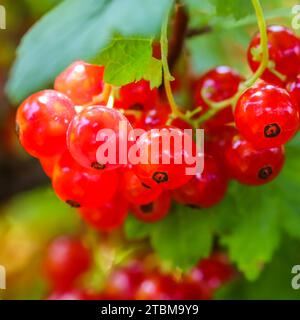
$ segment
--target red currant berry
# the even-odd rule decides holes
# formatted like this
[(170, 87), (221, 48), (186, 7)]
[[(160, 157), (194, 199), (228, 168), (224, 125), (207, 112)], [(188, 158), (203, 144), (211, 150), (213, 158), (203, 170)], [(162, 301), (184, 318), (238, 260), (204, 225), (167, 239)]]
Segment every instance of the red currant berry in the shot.
[(163, 192), (157, 199), (152, 202), (147, 204), (139, 205), (133, 204), (131, 207), (132, 212), (136, 218), (142, 221), (147, 222), (155, 222), (164, 218), (168, 213), (170, 209), (171, 203), (171, 197), (169, 193), (167, 192)]
[(144, 268), (142, 264), (138, 261), (131, 261), (127, 266), (114, 270), (108, 278), (107, 283), (104, 289), (105, 295), (113, 297), (116, 299), (120, 299), (125, 300), (133, 299), (136, 291), (139, 285), (144, 278)]
[[(239, 88), (239, 85), (243, 79), (239, 74), (229, 67), (225, 66), (220, 66), (209, 71), (200, 78), (193, 83), (194, 91), (194, 103), (196, 108), (200, 106), (203, 108), (201, 112), (203, 115), (210, 108), (205, 101), (205, 99), (211, 100), (213, 102), (220, 102), (230, 98), (236, 94)], [(228, 106), (217, 113), (214, 117), (209, 120), (205, 122), (205, 129), (211, 128), (215, 128), (234, 121), (233, 116), (232, 110), (232, 106)]]
[(80, 105), (92, 103), (94, 97), (102, 93), (104, 85), (103, 78), (104, 71), (104, 67), (87, 63), (83, 61), (77, 61), (72, 64), (65, 70), (56, 78), (54, 86), (55, 90), (59, 91), (67, 95), (75, 104)]
[(77, 163), (67, 151), (66, 151), (55, 165), (52, 181), (53, 188), (58, 197), (73, 207), (99, 208), (102, 205), (110, 201), (116, 193), (118, 181), (118, 175), (116, 171), (106, 172), (98, 172), (94, 170), (84, 168)]
[(227, 256), (221, 253), (214, 253), (211, 257), (201, 260), (196, 267), (191, 270), (187, 276), (187, 281), (190, 282), (201, 285), (213, 290), (218, 289), (220, 286), (229, 281), (233, 278), (235, 274), (235, 270), (228, 260)]
[(265, 148), (277, 146), (284, 144), (291, 139), (298, 130), (299, 122), (299, 112), (297, 107), (289, 95), (286, 90), (266, 83), (260, 83), (246, 90), (238, 100), (235, 111), (235, 121), (239, 133), (252, 143), (255, 148)]
[(88, 300), (85, 298), (87, 298), (84, 292), (80, 291), (81, 290), (69, 289), (71, 290), (53, 292), (48, 296), (46, 300)]
[(42, 168), (46, 174), (49, 178), (52, 178), (54, 170), (55, 165), (59, 158), (59, 157), (55, 156), (57, 157), (45, 158), (39, 158), (40, 163), (42, 167)]
[(161, 188), (152, 188), (148, 186), (143, 184), (131, 169), (126, 169), (122, 172), (122, 176), (121, 185), (123, 186), (123, 190), (124, 196), (130, 203), (140, 205), (149, 203), (157, 199), (161, 193)]
[(149, 82), (144, 80), (139, 81), (134, 83), (127, 84), (120, 88), (119, 93), (119, 97), (115, 101), (115, 107), (122, 109), (128, 109), (144, 111), (152, 107), (155, 103), (157, 96), (157, 89), (151, 89)]
[[(270, 61), (274, 62), (274, 67), (276, 71), (287, 77), (287, 80), (294, 78), (300, 73), (300, 42), (296, 35), (289, 29), (283, 26), (274, 25), (267, 28), (269, 55)], [(255, 72), (259, 67), (261, 58), (260, 39), (260, 35), (259, 33), (254, 36), (249, 45), (248, 52), (248, 62), (252, 70)], [(273, 73), (267, 68), (261, 77), (265, 81), (278, 85), (283, 85), (283, 82)]]
[(298, 75), (297, 78), (287, 84), (286, 88), (294, 102), (298, 107), (300, 111), (300, 75)]
[(66, 147), (66, 141), (65, 137), (68, 126), (75, 114), (74, 106), (71, 100), (66, 96), (54, 90), (46, 90), (37, 93), (29, 97), (22, 103), (17, 112), (16, 121), (17, 131), (21, 144), (28, 153), (35, 157), (51, 157), (60, 154)]
[(212, 131), (205, 135), (206, 140), (205, 141), (205, 153), (210, 155), (217, 159), (220, 165), (224, 167), (224, 159), (225, 151), (228, 145), (230, 145), (233, 136), (237, 134), (237, 131), (235, 127), (231, 126), (221, 126)]
[[(78, 163), (87, 168), (92, 168), (100, 171), (106, 169), (114, 169), (120, 166), (121, 159), (121, 152), (123, 155), (125, 164), (127, 161), (127, 150), (126, 145), (131, 146), (127, 139), (132, 128), (125, 116), (117, 110), (108, 108), (103, 106), (93, 106), (85, 109), (74, 117), (74, 118), (70, 124), (67, 134), (67, 143), (70, 153)], [(124, 152), (120, 151), (120, 146), (125, 145)], [(100, 153), (99, 152), (101, 148), (105, 148)]]
[(174, 300), (179, 298), (176, 294), (180, 294), (178, 288), (177, 282), (171, 277), (167, 275), (163, 275), (155, 272), (155, 273), (146, 276), (139, 286), (136, 292), (135, 296), (135, 300)]
[(128, 213), (128, 202), (121, 196), (119, 196), (114, 198), (110, 201), (104, 204), (100, 207), (96, 209), (82, 208), (79, 211), (80, 214), (84, 221), (92, 227), (98, 230), (103, 231), (110, 231), (114, 229), (118, 228), (123, 225)]
[(89, 269), (91, 265), (91, 254), (88, 248), (83, 244), (81, 240), (73, 237), (66, 236), (64, 237), (59, 237), (49, 244), (43, 263), (44, 271), (47, 278), (50, 282), (53, 288), (58, 289), (64, 289), (69, 288), (73, 285), (75, 280)]
[(196, 148), (191, 136), (190, 136), (182, 130), (172, 127), (167, 127), (160, 129), (154, 129), (146, 132), (140, 136), (136, 143), (137, 149), (140, 153), (141, 162), (133, 166), (134, 171), (141, 181), (147, 186), (155, 189), (158, 185), (165, 189), (175, 189), (184, 184), (191, 179), (192, 176), (187, 174), (186, 170), (191, 167), (192, 159), (192, 155)]
[(197, 173), (189, 182), (173, 192), (174, 198), (177, 202), (193, 206), (197, 206), (202, 208), (206, 208), (215, 205), (222, 200), (226, 192), (227, 188), (227, 179), (220, 164), (211, 156), (205, 154), (204, 161), (204, 171), (201, 173)]
[(256, 149), (246, 140), (239, 136), (233, 137), (231, 145), (226, 149), (225, 156), (226, 165), (231, 176), (235, 179), (244, 184), (255, 185), (259, 185), (264, 184), (274, 179), (278, 175), (282, 168), (284, 163), (284, 146), (261, 149)]

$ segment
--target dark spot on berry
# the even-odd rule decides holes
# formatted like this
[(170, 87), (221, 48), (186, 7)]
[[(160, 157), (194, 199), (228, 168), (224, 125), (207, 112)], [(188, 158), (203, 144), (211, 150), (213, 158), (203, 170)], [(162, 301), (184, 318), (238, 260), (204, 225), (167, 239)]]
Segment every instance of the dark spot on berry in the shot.
[(66, 200), (66, 203), (72, 207), (74, 208), (78, 208), (82, 206), (77, 202), (73, 200)]
[(270, 124), (267, 124), (269, 125), (265, 126), (264, 130), (264, 134), (266, 138), (271, 138), (275, 137), (279, 135), (281, 131), (281, 129), (278, 124), (274, 123)]
[(17, 122), (16, 122), (15, 127), (15, 131), (18, 138), (20, 134), (20, 128)]
[(258, 176), (259, 178), (264, 180), (268, 178), (272, 175), (273, 171), (272, 167), (271, 166), (267, 166), (262, 168), (259, 170)]
[(131, 110), (142, 111), (144, 110), (144, 108), (143, 104), (137, 103), (132, 105), (131, 105), (129, 109)]
[(95, 163), (94, 161), (91, 165), (91, 167), (97, 170), (102, 170), (106, 168), (106, 166), (95, 161)]
[(142, 184), (142, 186), (148, 189), (151, 189), (151, 187), (144, 183), (144, 182), (140, 183)]
[(153, 210), (153, 202), (148, 204), (142, 205), (141, 204), (140, 208), (142, 212), (147, 214), (152, 212)]
[(164, 172), (155, 172), (152, 177), (152, 178), (155, 182), (159, 184), (162, 183), (167, 182), (168, 180), (168, 174)]

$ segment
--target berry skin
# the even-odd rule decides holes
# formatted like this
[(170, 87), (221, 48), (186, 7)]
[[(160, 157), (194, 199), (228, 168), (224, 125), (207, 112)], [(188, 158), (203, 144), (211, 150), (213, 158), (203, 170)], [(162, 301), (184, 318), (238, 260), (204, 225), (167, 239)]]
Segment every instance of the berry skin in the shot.
[[(195, 145), (190, 136), (180, 129), (172, 127), (167, 127), (160, 129), (154, 129), (146, 132), (140, 136), (136, 143), (137, 149), (140, 153), (141, 161), (133, 166), (135, 173), (143, 183), (145, 185), (151, 188), (161, 187), (168, 190), (175, 189), (184, 184), (191, 179), (192, 176), (186, 174), (186, 169), (191, 167), (187, 162), (192, 159), (192, 154), (196, 149)], [(186, 145), (184, 145), (184, 140), (189, 147), (190, 145), (192, 150), (187, 150)], [(166, 144), (169, 140), (169, 146)]]
[(116, 171), (106, 172), (100, 172), (90, 169), (86, 169), (79, 165), (71, 156), (67, 150), (55, 165), (52, 181), (53, 188), (58, 197), (73, 207), (80, 208), (78, 207), (97, 208), (110, 201), (116, 193), (118, 181), (118, 175)]
[(114, 102), (116, 108), (137, 110), (144, 111), (149, 110), (155, 103), (157, 96), (157, 89), (153, 89), (151, 90), (149, 82), (144, 80), (140, 80), (140, 81), (122, 86), (119, 91), (119, 96)]
[[(300, 41), (290, 29), (283, 26), (274, 25), (267, 28), (269, 55), (269, 60), (274, 62), (276, 71), (287, 77), (287, 80), (294, 78), (300, 73)], [(260, 64), (260, 59), (255, 59), (252, 53), (254, 49), (259, 49), (260, 43), (260, 35), (259, 33), (254, 36), (249, 45), (248, 52), (248, 62), (253, 72), (257, 70)], [(270, 83), (281, 86), (284, 83), (279, 78), (268, 69), (266, 69), (261, 77), (264, 80)]]
[(196, 267), (193, 268), (189, 273), (186, 278), (186, 282), (197, 284), (207, 288), (209, 290), (216, 290), (222, 285), (231, 280), (235, 276), (235, 271), (233, 267), (228, 260), (228, 258), (223, 253), (217, 252), (208, 258), (201, 260)]
[(48, 296), (46, 300), (87, 300), (87, 297), (85, 293), (79, 290), (71, 289), (70, 290), (53, 292)]
[(286, 90), (266, 83), (260, 83), (248, 89), (242, 94), (237, 103), (235, 111), (235, 121), (239, 133), (252, 143), (255, 148), (265, 148), (279, 146), (286, 143), (288, 141), (294, 136), (298, 129), (299, 125), (299, 112), (297, 107)]
[(204, 170), (201, 174), (197, 173), (189, 182), (173, 192), (173, 197), (177, 202), (193, 206), (197, 206), (201, 208), (207, 208), (217, 204), (224, 196), (227, 189), (227, 179), (220, 164), (213, 157), (206, 154), (204, 158)]
[(130, 203), (140, 205), (147, 204), (157, 199), (161, 193), (161, 188), (150, 188), (144, 185), (135, 174), (132, 169), (125, 169), (122, 173), (122, 181), (121, 185), (123, 186), (123, 192), (124, 196)]
[(52, 178), (54, 170), (55, 165), (59, 158), (57, 155), (56, 157), (46, 158), (39, 158), (39, 161), (41, 165), (43, 170), (48, 177), (51, 178)]
[(255, 185), (261, 185), (271, 181), (278, 175), (282, 168), (285, 160), (284, 153), (284, 146), (262, 149), (256, 149), (245, 139), (237, 135), (238, 136), (233, 137), (231, 145), (226, 149), (225, 156), (226, 165), (231, 176), (233, 178), (244, 184)]
[[(113, 169), (120, 167), (119, 160), (120, 153), (119, 146), (125, 144), (128, 139), (128, 135), (132, 128), (126, 117), (121, 114), (118, 110), (112, 109), (102, 106), (93, 106), (85, 109), (74, 117), (70, 124), (67, 134), (67, 143), (70, 153), (78, 163), (87, 168), (92, 168), (96, 170)], [(108, 152), (108, 158), (106, 158), (104, 146), (115, 148)], [(104, 149), (102, 154), (97, 152), (102, 144)], [(109, 157), (110, 153), (115, 159), (111, 160)], [(127, 151), (125, 155), (125, 161), (127, 161)], [(99, 130), (103, 130), (101, 134), (99, 134)], [(128, 146), (130, 146), (130, 142), (128, 142)]]
[[(200, 78), (194, 82), (193, 86), (194, 92), (194, 101), (195, 107), (201, 106), (203, 108), (200, 114), (204, 114), (208, 111), (210, 107), (208, 106), (203, 98), (202, 93), (205, 95), (205, 98), (210, 100), (213, 102), (220, 102), (227, 99), (231, 98), (238, 91), (240, 83), (243, 79), (237, 72), (229, 67), (225, 66), (220, 66), (211, 70), (206, 73)], [(215, 128), (234, 121), (233, 118), (232, 107), (228, 106), (221, 110), (212, 118), (205, 122), (204, 126), (206, 130)]]
[(17, 132), (19, 135), (20, 143), (28, 153), (35, 157), (50, 157), (58, 155), (66, 148), (66, 141), (65, 139), (66, 133), (69, 123), (75, 115), (74, 105), (68, 97), (54, 90), (44, 90), (32, 95), (23, 102), (17, 111), (16, 122)]
[(124, 222), (128, 214), (128, 202), (121, 196), (115, 197), (112, 200), (104, 204), (100, 207), (96, 209), (82, 208), (79, 211), (80, 214), (84, 221), (92, 227), (97, 230), (103, 231), (107, 231), (107, 232), (120, 227)]
[(77, 61), (72, 64), (66, 69), (56, 78), (54, 86), (55, 90), (63, 93), (69, 97), (75, 104), (80, 105), (92, 103), (94, 97), (102, 93), (104, 85), (103, 77), (104, 71), (104, 67), (87, 63), (83, 61)]
[(294, 102), (298, 107), (300, 111), (300, 75), (298, 75), (297, 78), (287, 84), (286, 88)]
[(138, 219), (145, 222), (155, 222), (164, 218), (168, 213), (170, 209), (171, 203), (171, 197), (169, 193), (167, 192), (163, 192), (157, 199), (150, 203), (141, 205), (132, 205), (131, 208), (133, 215)]
[(124, 267), (114, 270), (108, 278), (104, 291), (105, 295), (112, 297), (117, 300), (126, 300), (133, 299), (136, 291), (139, 285), (144, 278), (144, 268), (141, 262), (137, 261), (132, 261)]
[(80, 239), (67, 236), (57, 238), (49, 244), (43, 263), (44, 271), (45, 275), (53, 288), (61, 290), (69, 288), (73, 285), (75, 280), (89, 269), (91, 265), (91, 254), (88, 248), (84, 245)]

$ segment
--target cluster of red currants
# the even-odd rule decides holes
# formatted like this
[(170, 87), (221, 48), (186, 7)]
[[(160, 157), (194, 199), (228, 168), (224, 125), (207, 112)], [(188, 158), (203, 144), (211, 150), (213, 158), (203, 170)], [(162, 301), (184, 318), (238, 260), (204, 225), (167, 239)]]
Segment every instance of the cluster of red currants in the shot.
[(85, 290), (82, 280), (91, 268), (93, 263), (90, 251), (79, 238), (74, 238), (66, 236), (55, 239), (49, 246), (44, 259), (44, 274), (50, 286), (51, 293), (47, 298), (53, 300), (137, 300), (168, 300), (197, 299), (201, 300), (206, 299), (212, 299), (214, 292), (224, 284), (233, 279), (236, 273), (224, 254), (219, 252), (214, 253), (211, 257), (201, 260), (191, 271), (184, 275), (180, 276), (162, 272), (153, 261), (149, 263), (150, 256), (141, 257), (137, 259), (128, 261), (121, 266), (114, 269), (107, 278), (101, 290)]
[[(190, 140), (195, 150), (192, 138), (185, 133), (184, 129), (191, 129), (191, 124), (181, 119), (172, 119), (172, 110), (159, 89), (151, 89), (148, 82), (143, 80), (123, 86), (114, 95), (113, 109), (107, 103), (107, 86), (103, 79), (104, 67), (79, 61), (74, 63), (57, 77), (53, 90), (41, 91), (27, 98), (19, 108), (17, 115), (17, 128), (21, 143), (28, 153), (39, 159), (45, 171), (52, 180), (53, 187), (58, 197), (77, 209), (84, 220), (97, 229), (110, 230), (123, 224), (129, 210), (139, 219), (148, 222), (158, 221), (168, 214), (172, 199), (182, 204), (203, 208), (212, 207), (225, 196), (229, 179), (235, 179), (244, 184), (261, 185), (274, 179), (279, 173), (284, 163), (284, 144), (297, 133), (299, 125), (300, 82), (300, 40), (288, 29), (281, 26), (271, 26), (267, 28), (270, 63), (261, 77), (261, 81), (244, 91), (235, 105), (227, 104), (204, 121), (205, 142), (204, 171), (191, 176), (186, 174), (187, 162), (179, 164), (176, 160), (187, 153), (184, 148), (178, 153), (173, 144), (176, 137)], [(114, 141), (107, 141), (117, 145), (120, 138), (119, 123), (125, 123), (126, 133), (136, 128), (147, 130), (136, 139), (128, 142), (139, 146), (139, 152), (153, 149), (152, 128), (161, 128), (154, 138), (158, 144), (155, 159), (168, 158), (168, 164), (150, 162), (125, 165), (115, 164), (99, 161), (97, 151), (101, 143), (98, 136), (100, 129), (108, 129), (116, 133)], [(193, 80), (191, 86), (194, 108), (201, 107), (199, 116), (207, 115), (219, 104), (235, 96), (243, 87), (243, 77), (229, 67), (220, 66)], [(249, 65), (254, 72), (259, 67), (262, 53), (259, 33), (251, 41), (248, 52)], [(174, 138), (167, 149), (163, 149), (161, 141), (166, 132), (171, 133)], [(121, 157), (116, 149), (116, 158)]]

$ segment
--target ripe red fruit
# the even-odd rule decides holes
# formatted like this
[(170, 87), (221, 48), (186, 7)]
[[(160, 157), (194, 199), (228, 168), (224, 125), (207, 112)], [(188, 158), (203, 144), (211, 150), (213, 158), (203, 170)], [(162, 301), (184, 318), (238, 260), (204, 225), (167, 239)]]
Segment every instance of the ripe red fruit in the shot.
[[(98, 208), (97, 209), (81, 208), (79, 212), (84, 221), (92, 227), (98, 230), (105, 231), (110, 231), (119, 227), (123, 225), (128, 213), (128, 203), (122, 195), (121, 196), (115, 197), (110, 201), (105, 203)], [(105, 187), (104, 190), (105, 193)]]
[(133, 299), (136, 291), (139, 285), (144, 277), (144, 268), (142, 264), (138, 261), (131, 261), (127, 266), (114, 270), (110, 275), (107, 280), (104, 290), (105, 295), (110, 297), (114, 297), (114, 299), (118, 299), (126, 300)]
[[(146, 132), (140, 136), (136, 143), (137, 148), (143, 161), (132, 166), (136, 174), (145, 185), (152, 188), (156, 188), (158, 185), (164, 189), (174, 189), (186, 183), (193, 176), (186, 174), (186, 169), (192, 167), (191, 162), (193, 154), (196, 149), (195, 145), (191, 137), (182, 130), (172, 127), (167, 127), (160, 129), (154, 129)], [(186, 149), (189, 145), (191, 150)]]
[[(296, 35), (289, 28), (282, 26), (274, 25), (267, 28), (268, 41), (269, 55), (269, 59), (274, 62), (276, 71), (287, 77), (287, 80), (294, 78), (300, 73), (300, 42)], [(248, 62), (252, 70), (256, 71), (260, 64), (261, 49), (259, 51), (260, 41), (260, 35), (258, 32), (250, 42), (248, 50)], [(283, 82), (273, 73), (270, 70), (266, 69), (261, 77), (265, 81), (278, 85), (283, 85)], [(253, 51), (259, 50), (258, 57), (253, 56)]]
[(300, 75), (298, 75), (297, 78), (296, 78), (287, 84), (286, 88), (294, 102), (298, 107), (300, 111)]
[(71, 289), (69, 290), (53, 292), (48, 296), (46, 300), (89, 300), (85, 293), (79, 290)]
[(42, 167), (42, 168), (46, 174), (49, 178), (52, 178), (54, 170), (55, 165), (59, 158), (57, 155), (56, 157), (40, 158), (39, 159), (40, 163)]
[(121, 184), (123, 187), (122, 193), (123, 191), (124, 196), (130, 203), (139, 205), (143, 204), (147, 204), (157, 199), (161, 193), (161, 188), (150, 188), (144, 185), (135, 174), (132, 169), (125, 169), (122, 173), (122, 177)]
[(84, 168), (77, 163), (67, 151), (66, 151), (55, 165), (52, 181), (53, 188), (58, 197), (73, 207), (99, 208), (102, 205), (110, 201), (116, 193), (118, 181), (118, 175), (116, 171), (106, 172), (98, 172), (94, 170)]
[(21, 144), (28, 153), (35, 157), (51, 157), (60, 154), (66, 147), (66, 142), (65, 137), (68, 126), (75, 114), (74, 106), (71, 100), (66, 96), (54, 90), (45, 90), (32, 95), (22, 103), (17, 112), (16, 121), (17, 131)]
[(229, 281), (233, 278), (235, 274), (235, 270), (228, 260), (227, 256), (222, 253), (218, 252), (207, 258), (200, 261), (197, 266), (192, 269), (188, 274), (186, 278), (186, 282), (197, 284), (205, 287), (209, 290), (216, 290), (222, 285)]
[(131, 207), (132, 212), (136, 218), (142, 221), (147, 222), (155, 222), (164, 218), (168, 213), (170, 209), (171, 203), (171, 197), (169, 193), (167, 192), (163, 192), (157, 199), (152, 202), (147, 204), (139, 205), (133, 204)]
[[(131, 142), (128, 142), (128, 136), (132, 128), (125, 116), (117, 110), (108, 108), (103, 106), (93, 106), (85, 109), (76, 115), (70, 124), (67, 134), (67, 143), (70, 153), (78, 163), (87, 168), (92, 168), (100, 171), (106, 169), (114, 169), (120, 166), (119, 161), (120, 163), (121, 154), (124, 154), (125, 159), (123, 160), (127, 161), (127, 156), (126, 143), (129, 147)], [(100, 147), (104, 149), (103, 152), (99, 153)], [(124, 146), (124, 151), (120, 150)], [(114, 159), (109, 159), (111, 155)]]
[(227, 189), (227, 179), (223, 169), (216, 159), (206, 154), (204, 158), (204, 171), (201, 173), (197, 173), (189, 182), (173, 192), (174, 198), (177, 202), (202, 208), (206, 208), (215, 205), (222, 200), (224, 196)]
[(74, 283), (75, 280), (89, 269), (91, 265), (91, 254), (89, 250), (80, 239), (67, 236), (57, 238), (50, 243), (43, 261), (44, 273), (53, 288), (61, 290), (70, 288)]
[[(203, 93), (205, 98), (210, 100), (213, 102), (220, 102), (224, 100), (228, 99), (235, 95), (239, 88), (239, 85), (243, 79), (237, 72), (229, 67), (225, 66), (220, 66), (211, 70), (206, 73), (201, 77), (195, 81), (194, 85), (194, 103), (196, 108), (200, 106), (203, 108), (200, 114), (206, 113), (210, 108), (206, 103), (202, 95)], [(218, 127), (223, 125), (229, 123), (233, 122), (233, 117), (232, 106), (229, 105), (220, 111), (212, 118), (205, 122), (205, 129), (209, 129)]]
[(102, 93), (104, 85), (103, 77), (104, 71), (104, 67), (87, 63), (83, 61), (77, 61), (73, 63), (66, 69), (56, 78), (54, 86), (55, 90), (59, 91), (67, 95), (75, 104), (80, 105), (85, 104), (92, 103), (94, 97)]
[(286, 90), (266, 83), (260, 83), (246, 90), (238, 100), (235, 111), (235, 121), (239, 133), (252, 143), (257, 148), (265, 148), (283, 145), (292, 138), (297, 131), (299, 126), (299, 112), (297, 107), (289, 95)]
[(149, 82), (144, 80), (140, 80), (140, 81), (122, 86), (119, 91), (119, 95), (117, 99), (116, 99), (114, 103), (116, 108), (138, 110), (145, 111), (152, 107), (155, 103), (157, 96), (157, 89), (151, 89)]
[(180, 299), (181, 295), (178, 289), (179, 289), (177, 282), (170, 276), (160, 274), (155, 272), (146, 276), (139, 286), (136, 292), (135, 296), (135, 300), (169, 300)]
[(233, 178), (244, 184), (255, 185), (259, 185), (264, 184), (274, 179), (278, 175), (282, 168), (284, 163), (284, 146), (261, 149), (255, 149), (248, 141), (237, 135), (238, 136), (233, 137), (231, 145), (226, 149), (225, 157), (226, 165), (231, 176)]

